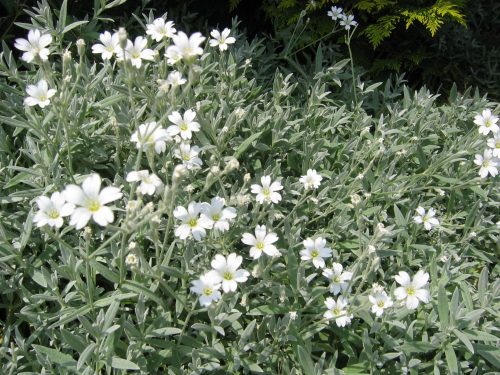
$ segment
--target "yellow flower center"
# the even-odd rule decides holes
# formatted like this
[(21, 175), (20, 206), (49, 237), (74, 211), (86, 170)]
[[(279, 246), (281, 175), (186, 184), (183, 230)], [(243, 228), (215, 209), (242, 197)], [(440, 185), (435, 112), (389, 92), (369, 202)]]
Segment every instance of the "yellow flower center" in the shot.
[(188, 125), (185, 123), (181, 123), (181, 125), (179, 127), (181, 131), (185, 131), (188, 130)]
[(496, 148), (500, 148), (500, 141), (498, 141), (495, 145)]
[(257, 249), (262, 251), (264, 248), (264, 243), (259, 241), (260, 242), (257, 242), (255, 246), (256, 246)]
[(269, 188), (263, 188), (262, 192), (264, 196), (269, 196), (270, 192)]
[(54, 219), (60, 218), (58, 217), (60, 216), (58, 211), (56, 210), (50, 210), (47, 214), (49, 218)]
[(488, 167), (489, 165), (489, 161), (487, 160), (483, 160), (482, 165), (484, 167)]
[(317, 249), (313, 249), (311, 252), (311, 257), (314, 258), (318, 257), (319, 255), (319, 253)]
[(188, 223), (188, 225), (192, 228), (196, 227), (197, 223), (197, 219), (193, 218), (194, 219), (190, 219)]
[(485, 122), (485, 127), (490, 127), (492, 126), (492, 122), (491, 119), (487, 119)]
[(332, 313), (336, 316), (340, 315), (341, 314), (341, 310), (337, 307), (335, 307), (332, 311)]
[(336, 275), (333, 279), (334, 283), (340, 283), (341, 281), (340, 276), (337, 275), (337, 277)]
[(209, 287), (205, 287), (203, 290), (203, 294), (206, 296), (211, 296), (213, 292), (213, 289)]
[(220, 216), (219, 214), (215, 214), (212, 216), (212, 220), (214, 221), (218, 221), (220, 220)]
[(233, 274), (231, 272), (227, 271), (225, 273), (224, 271), (223, 278), (226, 280), (232, 280), (233, 278)]
[(39, 98), (40, 101), (45, 101), (47, 100), (47, 96), (45, 94), (41, 94)]
[(98, 200), (94, 200), (89, 202), (87, 207), (90, 212), (94, 213), (98, 211), (100, 209), (101, 205)]
[(183, 156), (182, 154), (182, 160), (187, 161), (191, 160), (190, 159), (190, 156), (188, 154), (184, 154)]
[(136, 59), (140, 58), (140, 54), (139, 52), (135, 52), (131, 54), (132, 58), (135, 59)]
[(383, 308), (384, 306), (384, 302), (382, 301), (380, 301), (377, 303), (378, 307)]
[(409, 286), (408, 288), (407, 286), (406, 292), (408, 296), (414, 296), (415, 294), (415, 288), (413, 286)]

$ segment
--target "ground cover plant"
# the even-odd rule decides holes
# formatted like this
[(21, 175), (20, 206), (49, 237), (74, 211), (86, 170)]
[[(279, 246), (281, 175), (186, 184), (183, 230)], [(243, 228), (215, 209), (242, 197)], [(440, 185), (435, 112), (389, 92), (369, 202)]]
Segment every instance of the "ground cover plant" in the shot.
[[(260, 63), (268, 60), (261, 40), (245, 41), (235, 27), (186, 34), (181, 20), (170, 20), (167, 15), (144, 15), (142, 34), (132, 35), (118, 25), (107, 24), (95, 40), (67, 42), (65, 33), (95, 19), (66, 24), (67, 4), (54, 11), (43, 0), (32, 13), (32, 24), (23, 24), (27, 37), (16, 40), (14, 51), (4, 44), (0, 59), (0, 173), (1, 359), (2, 373), (112, 374), (149, 373), (392, 374), (396, 373), (491, 374), (500, 368), (499, 349), (498, 212), (499, 105), (476, 93), (451, 91), (445, 105), (424, 88), (412, 93), (401, 81), (362, 82), (349, 58), (325, 67), (320, 55), (315, 57), (315, 73), (308, 80), (280, 72), (262, 77)], [(346, 14), (343, 23), (348, 40), (357, 27)], [(102, 10), (114, 4), (101, 2)]]

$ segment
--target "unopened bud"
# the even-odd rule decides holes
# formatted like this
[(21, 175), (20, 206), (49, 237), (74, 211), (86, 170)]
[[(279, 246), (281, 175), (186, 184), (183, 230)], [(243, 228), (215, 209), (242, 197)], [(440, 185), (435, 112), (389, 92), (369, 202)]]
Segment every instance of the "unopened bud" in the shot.
[(358, 194), (354, 194), (352, 195), (351, 196), (351, 203), (355, 206), (359, 205), (360, 201), (361, 203), (361, 198)]
[(124, 27), (120, 27), (118, 31), (119, 43), (121, 48), (124, 49), (126, 48), (127, 42), (128, 41), (127, 37), (127, 33)]
[(85, 41), (82, 39), (78, 39), (76, 42), (77, 50), (80, 57), (83, 57), (85, 54)]
[(173, 172), (172, 179), (173, 183), (178, 183), (180, 179), (182, 179), (185, 174), (187, 173), (187, 169), (184, 165), (180, 164), (175, 167)]
[(228, 173), (239, 168), (240, 164), (236, 158), (231, 158), (227, 163), (225, 169), (224, 168), (224, 173)]

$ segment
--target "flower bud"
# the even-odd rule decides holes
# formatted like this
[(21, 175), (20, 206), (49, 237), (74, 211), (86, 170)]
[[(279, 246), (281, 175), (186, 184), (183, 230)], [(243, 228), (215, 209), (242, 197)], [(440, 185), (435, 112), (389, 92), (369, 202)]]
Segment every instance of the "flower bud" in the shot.
[(128, 40), (127, 37), (127, 33), (124, 27), (120, 27), (118, 31), (119, 43), (121, 48), (124, 49), (125, 49)]
[(85, 41), (82, 39), (78, 39), (76, 42), (77, 50), (80, 57), (86, 56), (85, 55)]
[(355, 206), (359, 205), (361, 201), (361, 197), (357, 194), (353, 194), (352, 196), (351, 194), (351, 203)]
[(239, 168), (240, 164), (236, 158), (231, 158), (226, 164), (225, 168), (224, 169), (223, 174), (226, 174), (234, 170), (240, 169)]
[(172, 181), (174, 184), (178, 183), (180, 179), (182, 179), (185, 174), (187, 173), (187, 169), (184, 165), (180, 164), (181, 165), (177, 165), (174, 169), (172, 177)]

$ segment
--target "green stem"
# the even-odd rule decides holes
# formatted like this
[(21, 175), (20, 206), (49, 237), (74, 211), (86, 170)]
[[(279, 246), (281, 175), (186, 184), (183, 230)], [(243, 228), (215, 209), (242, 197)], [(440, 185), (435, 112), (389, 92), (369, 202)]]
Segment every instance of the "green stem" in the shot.
[(352, 35), (349, 29), (348, 32), (346, 43), (348, 48), (350, 59), (351, 70), (352, 80), (352, 85), (354, 101), (357, 108), (358, 105), (358, 101), (356, 89), (356, 83), (354, 65), (352, 52), (350, 44), (351, 43), (351, 39), (355, 29), (354, 29)]

